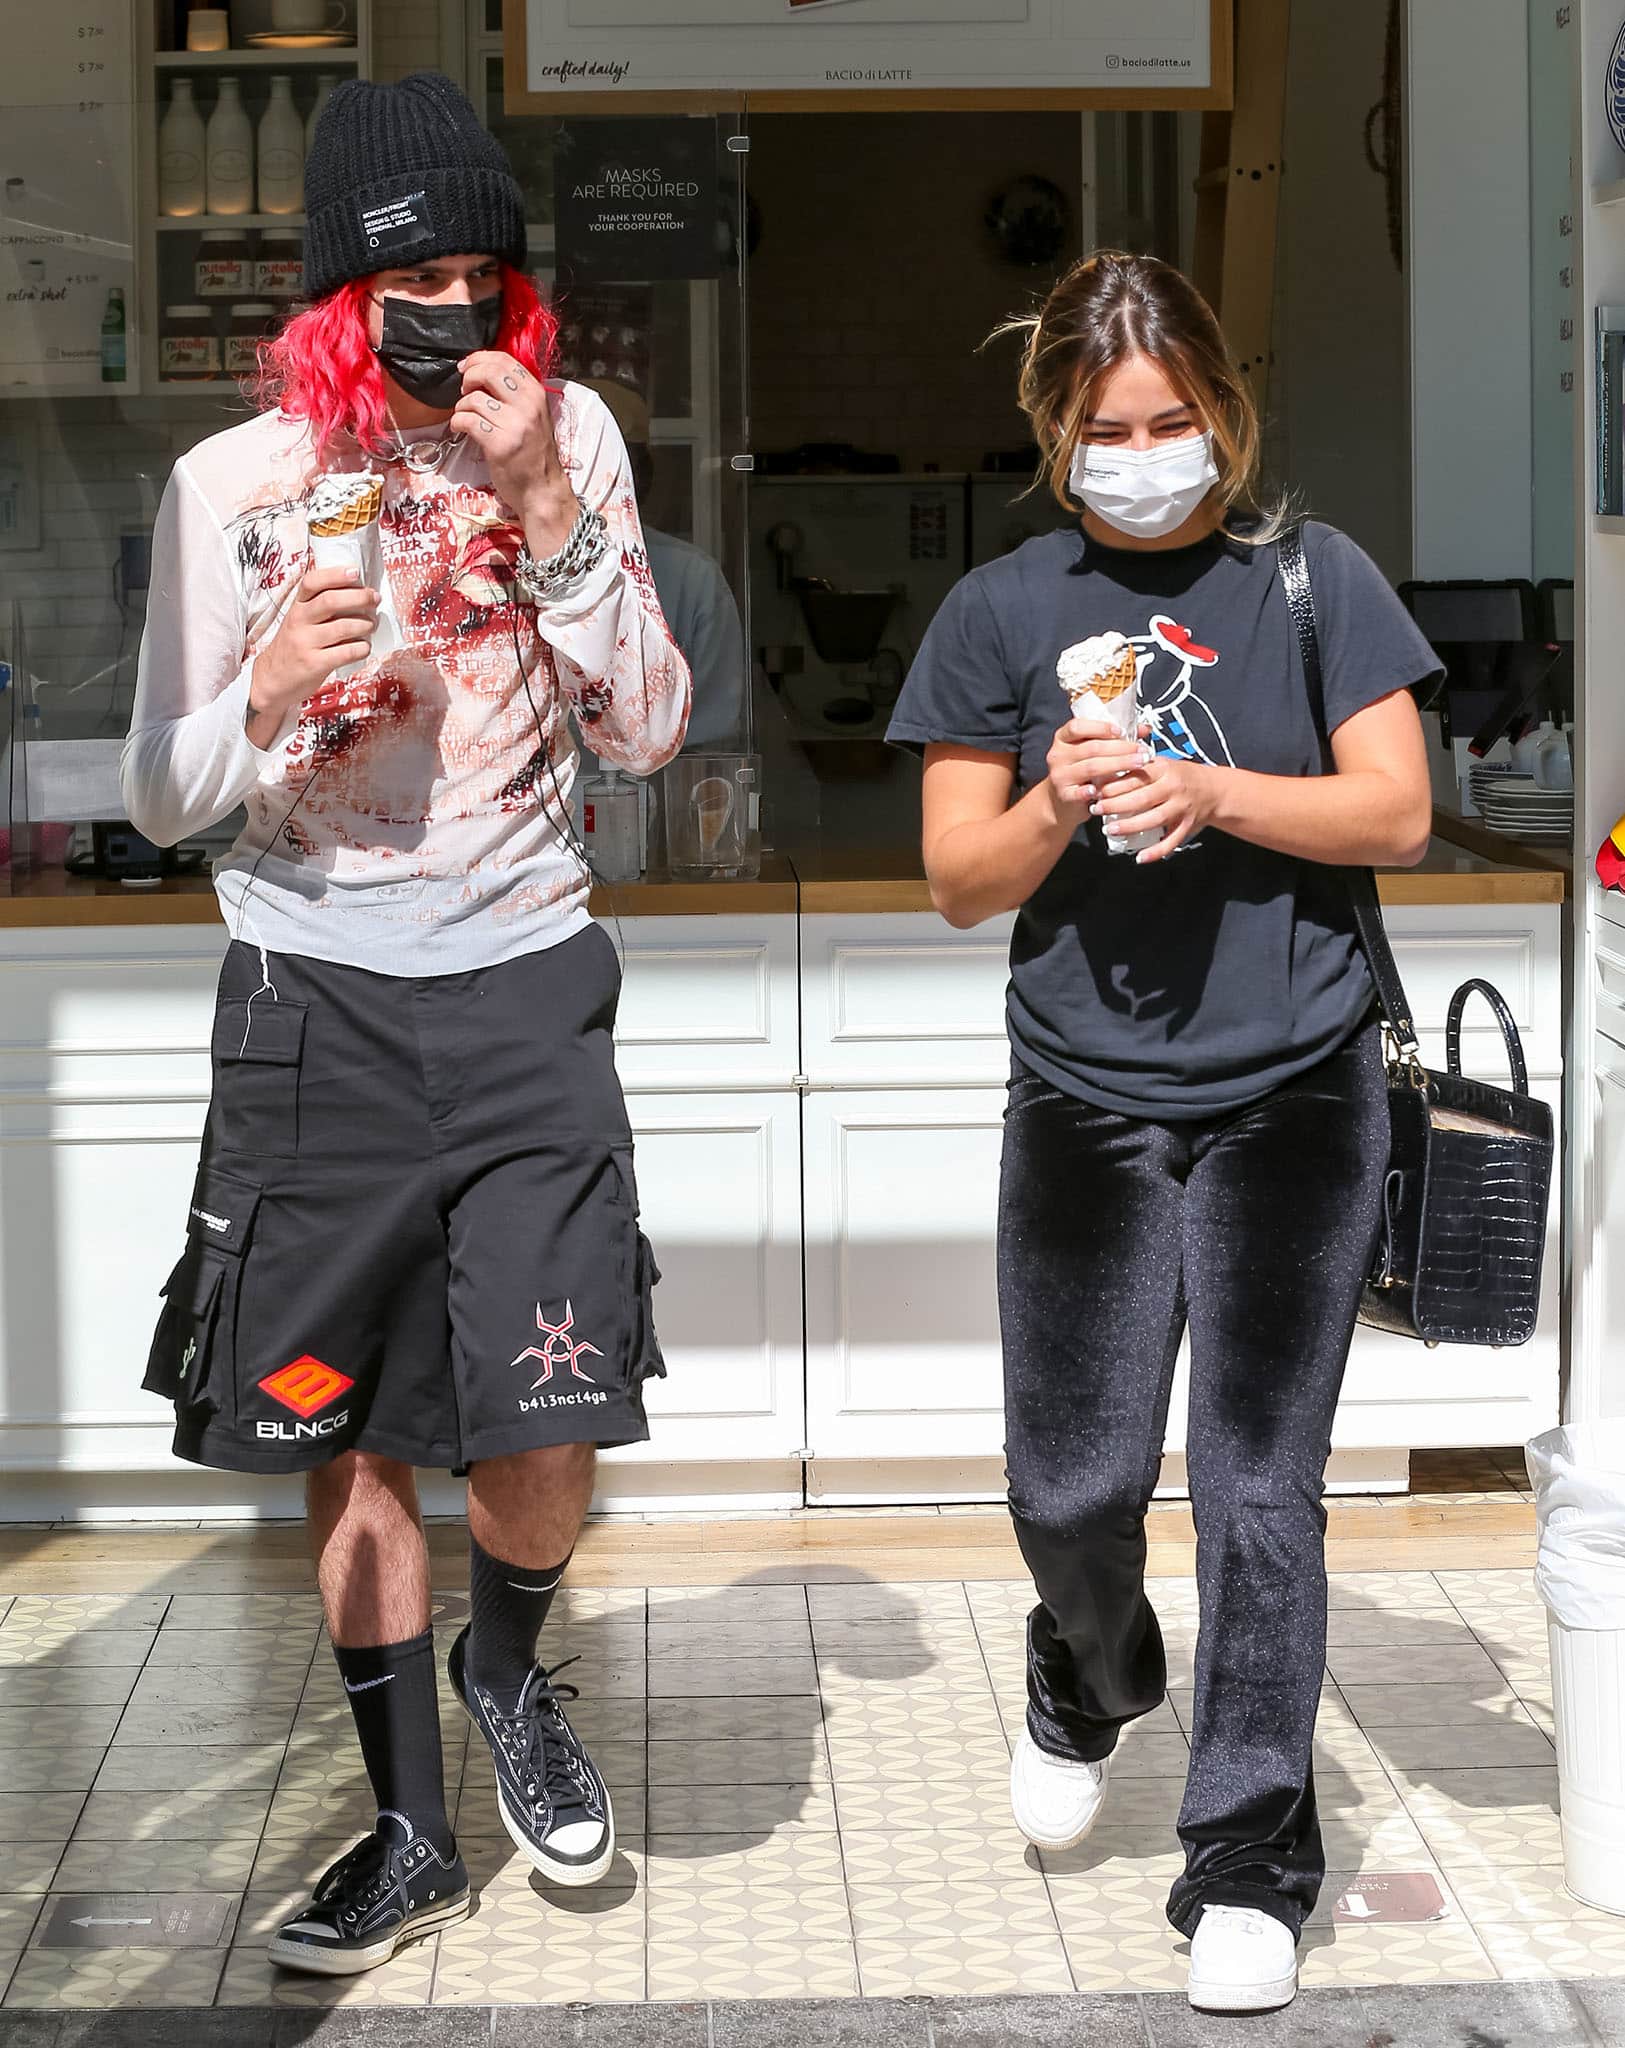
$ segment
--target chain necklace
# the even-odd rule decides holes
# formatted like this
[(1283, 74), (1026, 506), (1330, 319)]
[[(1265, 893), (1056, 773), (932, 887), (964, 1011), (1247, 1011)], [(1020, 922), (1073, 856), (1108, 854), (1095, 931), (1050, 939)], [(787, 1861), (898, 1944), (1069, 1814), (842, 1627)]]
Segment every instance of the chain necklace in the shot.
[(456, 445), (459, 437), (449, 433), (432, 442), (408, 443), (397, 428), (395, 435), (394, 458), (414, 473), (424, 474), (438, 471)]

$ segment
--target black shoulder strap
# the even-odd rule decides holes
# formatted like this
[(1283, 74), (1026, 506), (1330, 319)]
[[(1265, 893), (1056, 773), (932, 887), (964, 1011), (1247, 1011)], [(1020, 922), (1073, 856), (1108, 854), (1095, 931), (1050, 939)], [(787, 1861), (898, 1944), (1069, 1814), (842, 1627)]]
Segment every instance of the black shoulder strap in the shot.
[[(1402, 1056), (1416, 1056), (1417, 1033), (1395, 959), (1386, 934), (1374, 875), (1370, 869), (1346, 869), (1356, 923), (1382, 1007)], [(1322, 666), (1312, 587), (1300, 526), (1292, 526), (1278, 541), (1278, 559), (1282, 582), (1296, 633), (1306, 685), (1323, 745), (1327, 743)]]

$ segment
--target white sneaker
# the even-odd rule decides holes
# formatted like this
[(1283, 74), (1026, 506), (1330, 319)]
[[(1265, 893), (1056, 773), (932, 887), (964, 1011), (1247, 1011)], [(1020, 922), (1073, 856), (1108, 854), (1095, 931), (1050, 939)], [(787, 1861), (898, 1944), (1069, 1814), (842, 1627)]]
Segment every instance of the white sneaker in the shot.
[(1024, 1729), (1012, 1757), (1010, 1791), (1013, 1818), (1023, 1835), (1037, 1848), (1058, 1852), (1072, 1848), (1090, 1833), (1103, 1806), (1110, 1761), (1082, 1762), (1059, 1759), (1041, 1750)]
[(1192, 1941), (1188, 1993), (1191, 2006), (1211, 2012), (1260, 2012), (1282, 2008), (1294, 1999), (1298, 1986), (1296, 1944), (1286, 1924), (1259, 1909), (1210, 1904), (1204, 1908)]

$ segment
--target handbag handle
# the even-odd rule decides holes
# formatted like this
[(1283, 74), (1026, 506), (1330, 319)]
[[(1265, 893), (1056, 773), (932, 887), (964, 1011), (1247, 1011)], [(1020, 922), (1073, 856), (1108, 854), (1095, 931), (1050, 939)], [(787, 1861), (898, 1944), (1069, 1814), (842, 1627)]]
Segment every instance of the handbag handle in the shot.
[[(1420, 1069), (1420, 1049), (1412, 1014), (1383, 922), (1374, 874), (1369, 868), (1344, 869), (1350, 891), (1357, 930), (1370, 967), (1377, 994), (1400, 1058), (1415, 1069)], [(1311, 579), (1304, 550), (1301, 525), (1284, 531), (1278, 543), (1279, 570), (1296, 634), (1303, 671), (1317, 725), (1326, 745), (1323, 675)]]
[(1483, 996), (1490, 1006), (1502, 1035), (1512, 1079), (1513, 1093), (1528, 1095), (1527, 1069), (1515, 1020), (1500, 991), (1484, 979), (1472, 978), (1462, 984), (1453, 995), (1447, 1012), (1446, 1041), (1448, 1070), (1454, 1077), (1461, 1074), (1461, 1031), (1463, 1011), (1470, 995), (1477, 993)]

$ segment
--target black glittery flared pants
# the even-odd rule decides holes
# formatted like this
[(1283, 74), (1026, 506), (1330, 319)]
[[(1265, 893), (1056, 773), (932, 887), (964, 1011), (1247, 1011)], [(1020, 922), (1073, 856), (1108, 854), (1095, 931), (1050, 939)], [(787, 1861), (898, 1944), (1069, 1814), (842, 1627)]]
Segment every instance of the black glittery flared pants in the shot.
[(1002, 1169), (999, 1259), (1011, 1514), (1040, 1598), (1029, 1622), (1029, 1732), (1045, 1751), (1091, 1761), (1109, 1756), (1125, 1723), (1156, 1708), (1167, 1684), (1162, 1636), (1144, 1587), (1146, 1509), (1156, 1480), (1176, 1355), (1187, 1325), (1192, 1346), (1187, 1465), (1196, 1527), (1200, 1627), (1190, 1769), (1179, 1824), (1187, 1866), (1170, 1893), (1169, 1919), (1189, 1935), (1205, 1903), (1259, 1906), (1298, 1932), (1325, 1875), (1312, 1778), (1312, 1744), (1326, 1649), (1323, 1472), (1361, 1284), (1373, 1246), (1389, 1133), (1378, 1031), (1368, 1026), (1339, 1053), (1257, 1104), (1215, 1120), (1161, 1124), (1095, 1109), (1021, 1070), (1011, 1084)]

